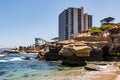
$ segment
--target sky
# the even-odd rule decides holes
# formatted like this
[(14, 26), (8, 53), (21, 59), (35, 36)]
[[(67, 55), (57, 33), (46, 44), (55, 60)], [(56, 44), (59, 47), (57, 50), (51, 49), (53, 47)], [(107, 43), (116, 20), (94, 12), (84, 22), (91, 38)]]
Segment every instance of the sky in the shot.
[(84, 8), (84, 12), (86, 12), (89, 14), (93, 15), (93, 26), (100, 26), (100, 20), (102, 19), (110, 16), (115, 18), (115, 22), (117, 23), (120, 22), (120, 0), (0, 0), (0, 48), (12, 47), (12, 48), (20, 46), (26, 46), (34, 44), (34, 38), (39, 37), (48, 41), (50, 41), (52, 37), (53, 38), (58, 36), (58, 17), (61, 12), (66, 9), (70, 7), (76, 7), (78, 8), (83, 6)]

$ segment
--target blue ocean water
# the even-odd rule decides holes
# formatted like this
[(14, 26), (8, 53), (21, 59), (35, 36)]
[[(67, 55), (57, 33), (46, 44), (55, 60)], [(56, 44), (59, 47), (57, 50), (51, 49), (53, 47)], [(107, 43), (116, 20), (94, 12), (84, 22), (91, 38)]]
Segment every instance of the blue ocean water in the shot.
[[(84, 74), (83, 71), (84, 71), (83, 67), (66, 67), (61, 65), (60, 63), (54, 62), (40, 61), (35, 59), (35, 57), (38, 55), (36, 54), (9, 54), (5, 55), (0, 55), (0, 80), (78, 80), (74, 78), (79, 77), (80, 77)], [(25, 57), (30, 57), (30, 60), (24, 60)], [(81, 78), (77, 79), (79, 80)]]

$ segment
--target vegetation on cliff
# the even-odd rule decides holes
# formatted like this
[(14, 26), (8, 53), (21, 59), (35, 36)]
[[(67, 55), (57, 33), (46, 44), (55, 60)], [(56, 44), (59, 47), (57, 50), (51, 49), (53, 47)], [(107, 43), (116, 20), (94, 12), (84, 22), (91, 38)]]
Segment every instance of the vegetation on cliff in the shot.
[(98, 35), (99, 36), (100, 35), (102, 31), (101, 28), (97, 27), (92, 27), (90, 30), (91, 33), (94, 37), (94, 35)]
[(90, 31), (93, 36), (97, 35), (98, 36), (105, 30), (109, 30), (115, 27), (120, 27), (120, 23), (116, 23), (118, 24), (114, 24), (102, 25), (100, 27), (96, 27), (95, 25), (95, 27), (91, 27), (90, 30)]

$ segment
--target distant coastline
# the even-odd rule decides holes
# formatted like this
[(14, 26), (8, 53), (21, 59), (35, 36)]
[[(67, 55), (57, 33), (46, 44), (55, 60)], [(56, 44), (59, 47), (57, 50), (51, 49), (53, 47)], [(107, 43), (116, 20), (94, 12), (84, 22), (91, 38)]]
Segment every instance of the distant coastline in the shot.
[(2, 52), (6, 50), (11, 50), (13, 48), (0, 48), (0, 52)]

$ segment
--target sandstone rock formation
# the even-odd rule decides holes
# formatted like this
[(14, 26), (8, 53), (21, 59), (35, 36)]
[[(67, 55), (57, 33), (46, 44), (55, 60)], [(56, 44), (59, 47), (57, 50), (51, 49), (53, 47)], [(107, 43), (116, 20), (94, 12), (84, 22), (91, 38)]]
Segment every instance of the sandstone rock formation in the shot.
[(103, 58), (103, 54), (105, 51), (106, 50), (103, 51), (103, 48), (108, 45), (109, 38), (107, 37), (91, 36), (87, 36), (89, 37), (76, 37), (72, 39), (83, 42), (86, 44), (87, 44), (87, 47), (88, 45), (91, 49), (90, 54), (90, 56), (85, 58), (87, 59), (85, 60), (90, 61), (100, 61), (105, 60)]
[(120, 55), (120, 27), (116, 27), (114, 28), (113, 28), (109, 30), (110, 34), (110, 38), (109, 47), (110, 45), (109, 53), (112, 55)]
[[(68, 41), (69, 44), (65, 45), (67, 44), (64, 45), (63, 46), (63, 47), (59, 52), (58, 54), (61, 56), (62, 64), (68, 66), (66, 65), (71, 66), (82, 66), (86, 65), (85, 61), (85, 57), (88, 57), (90, 54), (91, 48), (82, 42), (78, 41), (70, 40), (70, 41), (68, 39)], [(67, 43), (67, 41), (64, 42), (62, 43), (63, 42), (59, 43), (57, 43), (61, 45), (65, 43), (66, 42)], [(70, 43), (69, 43), (71, 41), (73, 42)]]
[(103, 54), (102, 48), (104, 48), (104, 46), (108, 45), (108, 38), (100, 37), (92, 37), (88, 36), (90, 37), (84, 37), (76, 38), (69, 40), (61, 41), (54, 43), (49, 44), (48, 46), (43, 48), (43, 49), (39, 51), (39, 54), (37, 58), (41, 60), (54, 61), (56, 61), (61, 60), (63, 65), (74, 66), (82, 66), (86, 65), (85, 60), (90, 61), (99, 61), (103, 60), (103, 58), (102, 60), (103, 56), (102, 52)]
[(88, 61), (120, 61), (120, 27), (116, 26), (115, 27), (112, 25), (114, 27), (107, 29), (108, 30), (104, 33), (110, 34), (104, 37), (105, 36), (77, 36), (72, 38), (74, 39), (68, 40), (60, 41), (52, 44), (52, 43), (47, 46), (46, 46), (42, 49), (39, 51), (39, 54), (37, 58), (41, 60), (54, 61), (58, 60), (62, 60), (62, 64), (64, 65), (75, 66), (82, 66), (86, 65), (85, 60)]
[(110, 33), (108, 46), (107, 46), (103, 48), (103, 54), (104, 52), (103, 57), (103, 59), (106, 61), (120, 61), (120, 27), (116, 26), (114, 27), (110, 29), (109, 28), (109, 33)]
[(40, 60), (44, 60), (44, 56), (48, 51), (49, 53), (49, 45), (45, 45), (41, 50), (39, 50), (38, 54), (36, 58), (36, 59)]
[(74, 56), (81, 57), (86, 57), (90, 55), (91, 48), (85, 44), (81, 42), (76, 42), (73, 44), (68, 44), (68, 45), (63, 47), (59, 52), (58, 54), (62, 56), (68, 57), (71, 56), (76, 55)]
[(49, 51), (44, 55), (44, 59), (48, 61), (56, 61), (60, 60), (60, 55), (59, 57), (58, 52), (61, 50), (62, 46), (61, 45), (51, 44), (49, 47)]

